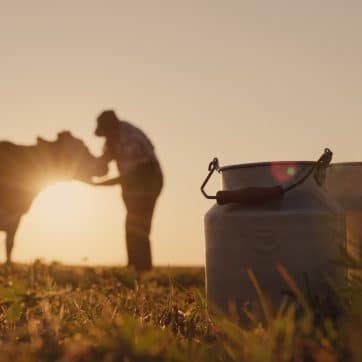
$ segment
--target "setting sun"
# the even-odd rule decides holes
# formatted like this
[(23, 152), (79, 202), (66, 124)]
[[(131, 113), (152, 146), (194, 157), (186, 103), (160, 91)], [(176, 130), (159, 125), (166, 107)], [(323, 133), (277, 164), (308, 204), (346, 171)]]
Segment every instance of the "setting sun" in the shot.
[(79, 182), (68, 182), (59, 182), (48, 187), (40, 193), (36, 201), (36, 205), (34, 204), (33, 210), (41, 212), (43, 217), (48, 221), (52, 220), (57, 222), (61, 225), (70, 225), (78, 222), (89, 214), (89, 209), (91, 205), (90, 198), (87, 191), (89, 191), (84, 185)]
[[(18, 233), (18, 241), (15, 246), (14, 254), (23, 256), (20, 260), (25, 262), (40, 258), (46, 261), (59, 261), (77, 264), (86, 262), (101, 264), (113, 264), (125, 261), (125, 253), (123, 249), (121, 225), (124, 213), (121, 207), (113, 209), (116, 220), (109, 217), (109, 206), (111, 201), (120, 197), (118, 189), (98, 189), (96, 193), (94, 188), (80, 182), (74, 181), (70, 182), (59, 182), (48, 187), (42, 191), (34, 201), (32, 207), (22, 220)], [(112, 249), (112, 258), (108, 257)], [(31, 232), (32, 238), (28, 238)]]

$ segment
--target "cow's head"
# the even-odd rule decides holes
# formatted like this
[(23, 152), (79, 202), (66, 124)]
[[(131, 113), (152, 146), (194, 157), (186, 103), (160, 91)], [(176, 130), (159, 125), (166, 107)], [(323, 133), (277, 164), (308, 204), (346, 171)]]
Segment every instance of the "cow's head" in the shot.
[(47, 141), (39, 137), (38, 138), (38, 147), (44, 161), (49, 164), (42, 165), (48, 168), (52, 178), (61, 179), (74, 179), (82, 181), (90, 181), (93, 176), (102, 176), (107, 174), (108, 170), (107, 162), (100, 158), (93, 156), (83, 141), (75, 137), (69, 132), (69, 131), (65, 131), (58, 134), (56, 141)]

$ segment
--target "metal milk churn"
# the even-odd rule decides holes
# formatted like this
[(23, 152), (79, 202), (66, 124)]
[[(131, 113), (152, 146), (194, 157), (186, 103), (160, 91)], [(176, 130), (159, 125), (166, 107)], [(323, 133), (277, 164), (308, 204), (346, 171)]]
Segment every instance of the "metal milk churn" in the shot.
[[(329, 193), (340, 203), (345, 210), (346, 216), (347, 238), (347, 251), (357, 262), (361, 263), (362, 260), (362, 162), (349, 162), (347, 163), (338, 163), (332, 164), (327, 168), (326, 188)], [(362, 276), (362, 271), (360, 270), (351, 268), (349, 271), (349, 276)]]
[[(204, 221), (206, 241), (206, 290), (208, 299), (224, 310), (228, 310), (231, 302), (238, 306), (243, 305), (258, 313), (260, 309), (256, 290), (250, 279), (250, 270), (253, 272), (266, 298), (272, 306), (277, 307), (286, 295), (290, 295), (289, 288), (275, 266), (279, 263), (285, 267), (289, 275), (301, 289), (305, 290), (307, 276), (309, 286), (319, 288), (325, 277), (331, 278), (336, 285), (343, 285), (346, 279), (346, 270), (330, 262), (339, 256), (340, 246), (345, 247), (345, 220), (342, 208), (324, 190), (325, 174), (333, 153), (327, 148), (318, 161), (288, 162), (268, 162), (219, 167), (217, 158), (213, 160), (209, 166), (209, 173), (201, 188), (205, 197), (218, 201), (206, 214)], [(221, 173), (222, 189), (216, 196), (209, 196), (204, 189), (214, 171)]]

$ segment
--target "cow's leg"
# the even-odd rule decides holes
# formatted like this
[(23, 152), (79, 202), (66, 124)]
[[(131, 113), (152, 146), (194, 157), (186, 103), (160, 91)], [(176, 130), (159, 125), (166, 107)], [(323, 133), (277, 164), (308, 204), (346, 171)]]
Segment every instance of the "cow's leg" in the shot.
[(14, 244), (14, 240), (16, 232), (18, 227), (18, 223), (17, 223), (13, 225), (6, 231), (6, 263), (9, 264), (11, 263), (11, 255)]

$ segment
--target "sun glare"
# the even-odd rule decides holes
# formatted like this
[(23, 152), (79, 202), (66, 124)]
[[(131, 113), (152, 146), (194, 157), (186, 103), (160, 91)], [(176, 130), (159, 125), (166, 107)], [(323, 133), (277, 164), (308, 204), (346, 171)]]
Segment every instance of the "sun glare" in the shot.
[(56, 260), (62, 262), (73, 264), (93, 263), (100, 264), (117, 264), (125, 262), (125, 254), (124, 245), (121, 241), (122, 235), (121, 214), (122, 216), (121, 202), (118, 189), (96, 188), (77, 181), (65, 181), (51, 185), (42, 191), (34, 201), (32, 207), (22, 220), (17, 237), (14, 253), (14, 259), (29, 263), (39, 257), (48, 262)]
[(71, 221), (87, 214), (89, 203), (89, 199), (87, 196), (87, 191), (84, 185), (78, 182), (71, 182), (59, 182), (48, 187), (39, 194), (36, 203), (38, 207), (44, 211), (44, 216), (50, 213), (53, 220), (56, 216), (60, 223), (66, 220), (67, 222)]

